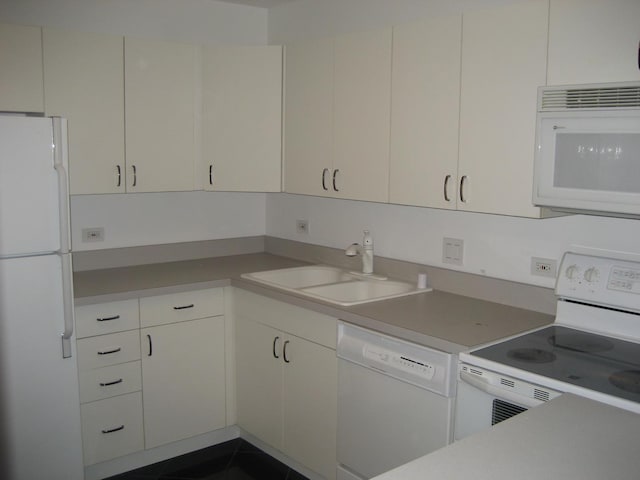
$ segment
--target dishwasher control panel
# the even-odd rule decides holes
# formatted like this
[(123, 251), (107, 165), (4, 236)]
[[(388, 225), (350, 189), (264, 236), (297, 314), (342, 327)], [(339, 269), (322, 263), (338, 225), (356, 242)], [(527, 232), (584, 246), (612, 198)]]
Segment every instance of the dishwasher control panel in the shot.
[(456, 355), (413, 343), (339, 321), (338, 328), (337, 356), (340, 360), (351, 362), (371, 370), (445, 396), (455, 395)]
[(363, 357), (377, 363), (388, 365), (412, 374), (418, 375), (429, 380), (433, 379), (435, 371), (434, 365), (421, 359), (411, 357), (407, 355), (378, 347), (374, 345), (367, 344), (363, 348)]

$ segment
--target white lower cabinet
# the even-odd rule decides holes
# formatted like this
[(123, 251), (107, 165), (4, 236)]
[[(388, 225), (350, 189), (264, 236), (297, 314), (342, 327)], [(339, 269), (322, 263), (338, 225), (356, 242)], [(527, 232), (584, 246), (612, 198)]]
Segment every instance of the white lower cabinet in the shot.
[(91, 465), (118, 457), (209, 432), (226, 426), (225, 320), (223, 289), (216, 288), (76, 307), (76, 324), (84, 457), (85, 465)]
[(335, 478), (336, 470), (337, 376), (337, 360), (335, 351), (336, 319), (241, 290), (235, 290), (236, 332), (237, 414), (240, 427), (308, 468), (329, 479)]
[(144, 399), (143, 404), (145, 431), (145, 447), (150, 448), (225, 427), (226, 419), (224, 320), (223, 315), (146, 328), (141, 331), (143, 384)]

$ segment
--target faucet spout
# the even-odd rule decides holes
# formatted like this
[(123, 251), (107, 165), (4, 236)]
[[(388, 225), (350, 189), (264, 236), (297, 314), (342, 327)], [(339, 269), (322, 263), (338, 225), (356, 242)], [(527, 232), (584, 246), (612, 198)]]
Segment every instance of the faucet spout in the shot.
[(374, 256), (373, 249), (373, 239), (368, 230), (365, 230), (362, 245), (355, 243), (351, 244), (345, 251), (345, 255), (352, 257), (360, 254), (362, 258), (362, 273), (368, 275), (373, 274), (373, 260)]

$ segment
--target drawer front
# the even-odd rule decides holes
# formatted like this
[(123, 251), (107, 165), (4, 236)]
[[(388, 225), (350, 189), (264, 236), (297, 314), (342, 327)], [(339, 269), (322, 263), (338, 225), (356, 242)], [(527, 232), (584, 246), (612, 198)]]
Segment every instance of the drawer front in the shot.
[(88, 370), (81, 371), (79, 375), (80, 393), (80, 399), (81, 403), (91, 402), (141, 390), (141, 368), (140, 361), (135, 361), (111, 366)]
[(140, 298), (140, 318), (142, 327), (147, 327), (220, 315), (224, 314), (224, 297), (222, 288), (191, 291), (159, 296)]
[(82, 306), (75, 307), (76, 329), (77, 338), (82, 338), (131, 330), (139, 328), (139, 308), (137, 299)]
[(81, 405), (83, 448), (85, 465), (90, 465), (142, 450), (144, 446), (143, 431), (142, 398), (141, 392), (137, 392)]
[(78, 366), (80, 370), (86, 370), (139, 360), (140, 358), (140, 335), (139, 330), (131, 331), (82, 339), (77, 341), (78, 359)]

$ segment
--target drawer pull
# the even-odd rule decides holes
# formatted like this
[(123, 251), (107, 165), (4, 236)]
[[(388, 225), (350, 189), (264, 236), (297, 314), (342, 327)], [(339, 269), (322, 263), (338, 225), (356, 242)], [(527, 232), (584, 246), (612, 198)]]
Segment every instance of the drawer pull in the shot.
[(120, 318), (120, 315), (115, 315), (115, 316), (99, 318), (96, 318), (96, 321), (100, 322), (107, 321), (116, 320)]
[(123, 379), (121, 378), (119, 379), (114, 381), (108, 382), (100, 382), (100, 386), (103, 387), (110, 386), (122, 383), (123, 381)]
[(126, 426), (122, 425), (121, 426), (110, 429), (104, 429), (100, 431), (104, 434), (106, 434), (112, 433), (123, 430), (125, 427)]
[(117, 347), (111, 350), (101, 351), (97, 351), (98, 355), (106, 355), (120, 352), (122, 350), (121, 347)]
[(188, 304), (190, 305), (178, 306), (174, 306), (173, 309), (176, 310), (180, 310), (189, 309), (194, 307), (194, 304)]

